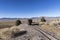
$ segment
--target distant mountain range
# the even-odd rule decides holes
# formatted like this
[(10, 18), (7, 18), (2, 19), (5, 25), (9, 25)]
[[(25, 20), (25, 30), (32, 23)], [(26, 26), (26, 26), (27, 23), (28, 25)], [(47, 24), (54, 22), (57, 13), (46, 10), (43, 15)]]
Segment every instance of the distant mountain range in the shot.
[[(23, 19), (28, 19), (30, 18), (0, 18), (0, 20), (12, 20)], [(45, 19), (60, 19), (60, 17), (45, 17)], [(41, 19), (41, 17), (32, 17), (31, 19)]]

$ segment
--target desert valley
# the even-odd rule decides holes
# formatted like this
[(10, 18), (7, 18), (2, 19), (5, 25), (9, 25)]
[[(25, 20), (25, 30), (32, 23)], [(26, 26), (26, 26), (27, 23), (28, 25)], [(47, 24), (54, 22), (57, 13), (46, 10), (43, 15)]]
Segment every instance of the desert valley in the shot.
[(0, 40), (60, 40), (60, 18), (58, 17), (35, 17), (33, 18), (4, 18), (0, 19)]

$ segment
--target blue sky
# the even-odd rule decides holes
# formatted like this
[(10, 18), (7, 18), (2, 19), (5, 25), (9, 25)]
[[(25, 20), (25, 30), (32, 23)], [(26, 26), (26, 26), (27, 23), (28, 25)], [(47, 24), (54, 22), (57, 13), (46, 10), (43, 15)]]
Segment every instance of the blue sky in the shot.
[(19, 17), (22, 18), (20, 17), (24, 18), (35, 17), (46, 16), (53, 17), (60, 16), (60, 0), (0, 0), (0, 18), (4, 17), (8, 17), (12, 18), (16, 17), (17, 18)]

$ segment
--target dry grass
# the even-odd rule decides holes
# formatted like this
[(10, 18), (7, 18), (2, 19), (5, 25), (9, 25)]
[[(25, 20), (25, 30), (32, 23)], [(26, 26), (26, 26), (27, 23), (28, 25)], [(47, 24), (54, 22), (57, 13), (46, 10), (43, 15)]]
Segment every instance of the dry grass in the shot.
[(20, 28), (15, 26), (13, 27), (11, 27), (10, 30), (15, 33), (20, 32)]
[(0, 38), (1, 38), (5, 40), (6, 38), (10, 38), (11, 36), (11, 30), (10, 32), (9, 28), (3, 28), (5, 29), (1, 29), (0, 32)]
[(58, 35), (59, 37), (60, 35), (60, 28), (56, 27), (57, 26), (51, 25), (43, 24), (43, 26), (42, 24), (40, 28), (45, 31), (54, 33)]
[(6, 38), (6, 40), (12, 37), (14, 33), (16, 33), (20, 32), (20, 29), (17, 27), (10, 27), (12, 28), (8, 28), (0, 29), (0, 38), (1, 38), (5, 40)]
[(15, 19), (14, 21), (10, 20), (12, 21), (0, 21), (0, 29), (3, 28), (7, 28), (12, 26), (15, 25)]
[[(16, 20), (12, 21), (13, 20), (9, 21), (0, 21), (0, 38), (5, 39), (3, 40), (7, 39), (6, 40), (10, 38), (11, 38), (11, 36), (15, 33), (21, 32), (19, 31), (21, 30), (17, 27), (12, 25), (15, 25)], [(13, 27), (12, 28), (12, 26), (13, 26)]]
[(14, 25), (15, 23), (15, 19), (14, 21), (12, 20), (10, 21), (0, 21), (1, 26), (2, 24), (5, 25)]

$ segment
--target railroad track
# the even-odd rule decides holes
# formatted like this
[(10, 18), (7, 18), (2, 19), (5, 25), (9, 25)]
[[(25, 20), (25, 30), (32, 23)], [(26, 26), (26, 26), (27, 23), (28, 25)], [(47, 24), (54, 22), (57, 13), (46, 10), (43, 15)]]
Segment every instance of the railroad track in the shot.
[(44, 35), (44, 36), (50, 40), (60, 40), (48, 34), (40, 29), (39, 26), (33, 26), (31, 27)]

